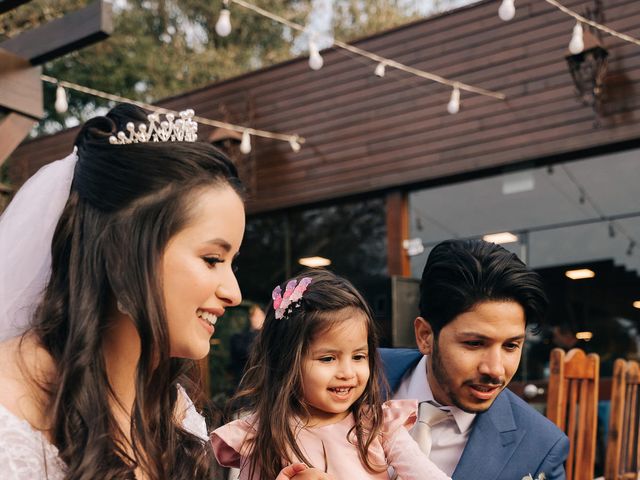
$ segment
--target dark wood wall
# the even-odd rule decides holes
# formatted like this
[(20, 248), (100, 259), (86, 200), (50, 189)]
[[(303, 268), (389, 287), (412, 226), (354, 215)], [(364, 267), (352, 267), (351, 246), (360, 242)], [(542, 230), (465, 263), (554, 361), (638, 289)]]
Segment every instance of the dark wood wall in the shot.
[[(461, 112), (451, 116), (445, 111), (451, 89), (389, 68), (384, 79), (373, 76), (374, 63), (339, 51), (324, 51), (325, 66), (319, 71), (310, 71), (305, 57), (236, 78), (161, 102), (163, 106), (179, 108), (193, 107), (201, 115), (274, 131), (299, 134), (308, 140), (299, 153), (293, 153), (287, 143), (261, 139), (255, 140), (252, 154), (239, 160), (248, 165), (255, 197), (249, 204), (249, 211), (258, 212), (334, 199), (346, 196), (415, 185), (427, 181), (520, 163), (561, 158), (597, 147), (607, 147), (640, 139), (640, 47), (607, 35), (602, 38), (610, 54), (607, 96), (599, 126), (595, 126), (593, 110), (578, 101), (565, 60), (574, 20), (542, 0), (518, 0), (515, 20), (503, 23), (497, 16), (499, 0), (491, 0), (406, 26), (357, 43), (362, 48), (430, 72), (507, 94), (506, 102), (463, 92)], [(12, 157), (12, 175), (19, 181), (41, 164), (69, 153), (74, 132), (65, 132), (23, 145)], [(611, 28), (640, 38), (640, 2), (636, 0), (603, 0), (604, 21)], [(564, 5), (580, 13), (592, 5), (591, 1), (564, 0)]]

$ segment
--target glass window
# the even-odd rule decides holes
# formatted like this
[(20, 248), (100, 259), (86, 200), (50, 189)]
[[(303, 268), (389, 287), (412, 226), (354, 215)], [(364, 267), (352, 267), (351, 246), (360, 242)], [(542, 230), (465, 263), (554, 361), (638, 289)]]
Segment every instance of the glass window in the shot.
[(245, 235), (239, 256), (236, 261), (238, 279), (244, 299), (240, 307), (229, 310), (218, 324), (209, 361), (212, 394), (221, 402), (233, 392), (239, 383), (238, 372), (242, 370), (231, 357), (231, 345), (249, 347), (251, 337), (248, 318), (251, 305), (256, 303), (264, 307), (270, 302), (272, 289), (288, 278), (301, 272), (306, 268), (298, 262), (300, 258), (316, 256), (330, 260), (331, 264), (327, 268), (349, 279), (371, 304), (380, 322), (387, 319), (390, 306), (390, 284), (387, 274), (385, 203), (383, 198), (372, 198), (356, 201), (291, 211), (252, 216), (247, 219)]
[[(447, 238), (469, 238), (504, 232), (512, 233), (516, 240), (502, 245), (517, 254), (542, 275), (551, 301), (549, 326), (530, 338), (519, 374), (521, 379), (545, 378), (549, 352), (555, 346), (570, 348), (576, 346), (600, 354), (602, 376), (610, 375), (613, 362), (617, 357), (638, 358), (640, 348), (640, 246), (636, 246), (640, 236), (640, 170), (638, 164), (639, 150), (630, 150), (552, 166), (525, 169), (481, 179), (413, 192), (410, 196), (411, 236), (422, 239), (426, 252), (411, 258), (412, 275), (419, 278), (429, 252), (434, 245)], [(573, 270), (591, 270), (581, 274), (590, 278), (570, 279), (566, 273)]]

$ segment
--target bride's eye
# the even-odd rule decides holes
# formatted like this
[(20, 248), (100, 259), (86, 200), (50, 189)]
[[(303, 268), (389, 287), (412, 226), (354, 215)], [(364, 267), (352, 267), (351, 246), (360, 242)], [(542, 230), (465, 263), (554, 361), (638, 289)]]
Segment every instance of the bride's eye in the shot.
[(202, 257), (204, 262), (211, 268), (215, 267), (216, 264), (225, 262), (223, 260), (216, 256), (204, 256), (206, 257)]

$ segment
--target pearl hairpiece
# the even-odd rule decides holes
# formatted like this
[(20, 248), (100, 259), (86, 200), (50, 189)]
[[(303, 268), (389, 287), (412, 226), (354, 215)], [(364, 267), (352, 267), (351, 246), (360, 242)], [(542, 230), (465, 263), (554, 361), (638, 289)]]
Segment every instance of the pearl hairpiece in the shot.
[(152, 142), (182, 141), (193, 142), (197, 140), (197, 134), (198, 124), (192, 119), (195, 112), (191, 109), (179, 112), (179, 118), (175, 120), (175, 115), (169, 113), (165, 115), (165, 120), (161, 121), (158, 113), (152, 113), (147, 116), (149, 123), (148, 127), (143, 123), (139, 124), (137, 131), (133, 122), (127, 122), (126, 127), (127, 133), (120, 131), (114, 136), (109, 137), (110, 144), (126, 144)]

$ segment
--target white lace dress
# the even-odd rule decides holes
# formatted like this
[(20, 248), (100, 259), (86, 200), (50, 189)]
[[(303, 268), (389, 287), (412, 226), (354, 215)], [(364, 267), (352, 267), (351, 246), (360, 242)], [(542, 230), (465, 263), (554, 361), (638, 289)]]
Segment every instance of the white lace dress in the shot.
[[(5, 480), (64, 480), (66, 465), (59, 457), (57, 448), (53, 445), (38, 431), (32, 428), (28, 422), (15, 416), (0, 404), (0, 479)], [(193, 404), (182, 387), (177, 386), (185, 401), (186, 409), (184, 413), (183, 428), (206, 442), (209, 438), (204, 418), (197, 412)]]

